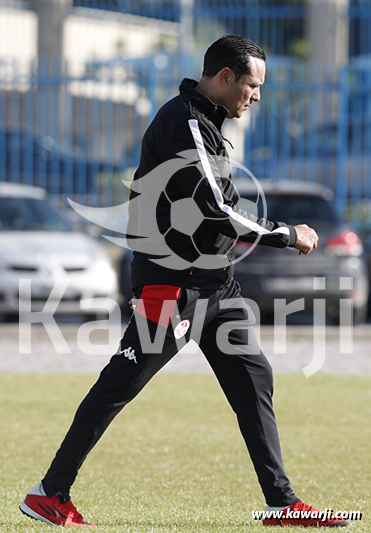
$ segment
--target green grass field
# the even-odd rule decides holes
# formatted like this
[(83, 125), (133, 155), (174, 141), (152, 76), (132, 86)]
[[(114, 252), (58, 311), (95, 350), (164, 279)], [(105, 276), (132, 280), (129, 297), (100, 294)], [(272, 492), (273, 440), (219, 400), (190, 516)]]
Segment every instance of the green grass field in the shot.
[[(164, 375), (156, 377), (135, 400), (118, 416), (87, 459), (72, 490), (72, 499), (85, 518), (100, 525), (99, 532), (230, 532), (267, 531), (261, 524), (253, 521), (250, 511), (264, 509), (265, 504), (234, 416), (213, 375)], [(277, 375), (275, 390), (275, 405), (286, 468), (294, 489), (303, 500), (320, 508), (330, 507), (340, 510), (360, 510), (363, 514), (363, 521), (354, 521), (349, 530), (366, 533), (371, 531), (370, 509), (371, 377), (353, 376), (315, 376), (307, 380), (301, 375)], [(27, 491), (41, 479), (68, 427), (77, 405), (96, 378), (91, 375), (4, 375), (0, 376), (1, 410), (0, 414), (1, 532), (11, 533), (52, 531), (57, 529), (24, 517), (18, 510), (18, 505)], [(299, 528), (285, 528), (289, 531)]]

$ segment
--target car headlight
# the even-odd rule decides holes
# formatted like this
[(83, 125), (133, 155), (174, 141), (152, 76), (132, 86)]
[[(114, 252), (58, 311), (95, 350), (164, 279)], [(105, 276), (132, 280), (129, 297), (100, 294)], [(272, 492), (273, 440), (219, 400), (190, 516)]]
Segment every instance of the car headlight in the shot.
[(112, 266), (110, 262), (109, 261), (101, 259), (97, 261), (93, 267), (95, 274), (103, 277), (112, 274)]

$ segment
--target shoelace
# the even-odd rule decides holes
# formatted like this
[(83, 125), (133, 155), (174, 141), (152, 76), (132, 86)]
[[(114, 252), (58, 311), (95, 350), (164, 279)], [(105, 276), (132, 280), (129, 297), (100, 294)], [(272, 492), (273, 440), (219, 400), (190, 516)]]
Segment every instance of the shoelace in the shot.
[(298, 507), (295, 508), (295, 510), (309, 512), (313, 512), (317, 511), (318, 513), (318, 510), (312, 506), (309, 505), (304, 503), (305, 502), (300, 502)]
[[(312, 513), (317, 512), (318, 514), (318, 509), (317, 509), (314, 507), (304, 503), (305, 502), (300, 502), (298, 506), (294, 509), (301, 512)], [(326, 517), (325, 523), (326, 523), (328, 519)]]

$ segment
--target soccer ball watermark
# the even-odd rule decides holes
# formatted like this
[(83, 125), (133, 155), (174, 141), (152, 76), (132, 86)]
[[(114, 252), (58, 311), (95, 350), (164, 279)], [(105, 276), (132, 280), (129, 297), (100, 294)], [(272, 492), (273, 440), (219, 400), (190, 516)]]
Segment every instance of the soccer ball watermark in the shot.
[[(177, 154), (177, 157), (161, 164), (148, 174), (132, 182), (123, 182), (132, 192), (131, 200), (119, 206), (104, 208), (92, 208), (69, 201), (74, 210), (89, 221), (125, 235), (125, 237), (104, 237), (120, 246), (148, 254), (152, 262), (173, 270), (183, 270), (193, 267), (211, 270), (230, 266), (250, 254), (261, 238), (261, 234), (257, 234), (252, 245), (238, 258), (234, 258), (233, 249), (240, 235), (248, 233), (252, 230), (240, 223), (242, 216), (231, 217), (232, 208), (223, 204), (222, 193), (215, 180), (210, 185), (210, 179), (204, 173), (204, 166), (197, 150), (188, 150)], [(256, 217), (259, 200), (263, 208), (262, 218), (266, 219), (267, 207), (263, 190), (257, 179), (246, 167), (235, 161), (216, 156), (208, 156), (208, 164), (214, 175), (218, 176), (220, 180), (227, 180), (229, 187), (234, 188), (234, 196), (237, 202), (239, 195), (231, 179), (231, 168), (237, 168), (245, 174), (246, 179), (253, 181), (256, 194), (256, 202), (250, 202), (249, 213)], [(217, 223), (222, 219), (229, 220), (235, 232), (235, 237), (231, 238), (221, 253), (215, 254), (212, 244), (208, 239), (203, 238), (206, 224), (210, 235), (216, 238), (218, 234)], [(178, 172), (191, 167), (198, 168), (200, 177), (187, 195), (177, 195), (171, 185)], [(197, 201), (197, 194), (205, 180), (209, 184), (218, 204), (222, 204), (221, 212), (214, 216), (208, 216), (203, 213)], [(161, 209), (167, 212), (168, 216), (158, 216)], [(262, 224), (262, 232), (267, 231)], [(216, 227), (213, 232), (213, 221)]]
[[(191, 195), (179, 199), (171, 193), (171, 182), (162, 193), (160, 199), (162, 206), (166, 207), (170, 215), (165, 221), (158, 220), (159, 231), (163, 236), (166, 244), (177, 257), (180, 265), (183, 260), (185, 269), (190, 266), (207, 269), (213, 269), (231, 265), (236, 262), (235, 258), (231, 259), (238, 237), (232, 238), (222, 254), (217, 255), (212, 253), (213, 242), (204, 239), (205, 232), (212, 232), (216, 237), (218, 232), (215, 228), (213, 232), (213, 222), (217, 223), (219, 218), (215, 217), (205, 216), (198, 205), (196, 197), (198, 189), (205, 177), (198, 182)], [(250, 213), (257, 216), (257, 205), (260, 199), (264, 197), (263, 191), (260, 192), (257, 181), (256, 192), (256, 203), (250, 202)], [(232, 181), (229, 186), (234, 188), (234, 197), (239, 199), (239, 194)], [(239, 261), (252, 251), (248, 249), (246, 253), (236, 260)], [(167, 266), (168, 260), (164, 264)], [(256, 245), (260, 237), (256, 241)]]

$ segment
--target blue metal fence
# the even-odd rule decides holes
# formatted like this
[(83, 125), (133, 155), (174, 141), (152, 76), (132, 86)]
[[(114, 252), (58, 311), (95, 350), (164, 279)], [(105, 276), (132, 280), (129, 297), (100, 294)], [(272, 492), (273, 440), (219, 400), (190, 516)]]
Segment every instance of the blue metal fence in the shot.
[(371, 3), (367, 0), (351, 0), (349, 8), (349, 21), (350, 43), (349, 48), (350, 56), (354, 57), (363, 55), (367, 55), (371, 56)]
[[(180, 46), (177, 52), (170, 53), (160, 49), (147, 56), (134, 59), (120, 56), (105, 61), (89, 60), (78, 75), (69, 63), (40, 58), (25, 67), (18, 62), (0, 58), (3, 67), (0, 71), (0, 180), (40, 185), (63, 199), (69, 197), (85, 204), (107, 206), (121, 203), (127, 194), (121, 180), (130, 178), (139, 161), (141, 138), (159, 106), (177, 93), (179, 83), (184, 76), (200, 77), (202, 53), (207, 45), (222, 33), (234, 32), (252, 37), (268, 51), (267, 79), (262, 91), (262, 101), (249, 110), (249, 119), (239, 133), (243, 151), (243, 163), (258, 177), (279, 178), (314, 181), (328, 185), (335, 191), (339, 210), (346, 210), (354, 221), (360, 222), (363, 215), (360, 206), (371, 198), (371, 60), (368, 56), (370, 35), (371, 9), (369, 2), (351, 0), (349, 9), (350, 47), (352, 58), (349, 64), (336, 71), (308, 64), (303, 58), (293, 56), (293, 48), (304, 36), (305, 7), (302, 1), (266, 0), (198, 0), (192, 7), (194, 49), (192, 53)], [(140, 0), (74, 0), (74, 6), (93, 7), (176, 22), (181, 22), (187, 2)]]
[(306, 8), (305, 3), (301, 0), (154, 0), (74, 0), (73, 6), (99, 9), (179, 23), (183, 23), (185, 16), (189, 15), (192, 19), (192, 37), (197, 45), (204, 48), (218, 36), (225, 34), (247, 35), (253, 40), (259, 42), (262, 47), (275, 54), (286, 55), (297, 53), (301, 54), (299, 43), (304, 39)]
[[(135, 61), (91, 65), (86, 74), (78, 77), (72, 75), (68, 64), (61, 64), (57, 61), (46, 61), (36, 69), (36, 65), (31, 65), (23, 84), (19, 85), (18, 69), (16, 63), (11, 63), (12, 69), (7, 68), (7, 81), (0, 79), (0, 181), (10, 181), (40, 186), (63, 198), (69, 197), (95, 205), (111, 205), (121, 201), (125, 195), (125, 188), (120, 182), (138, 162), (141, 139), (149, 121), (153, 106), (158, 98), (153, 75), (153, 57)], [(125, 80), (117, 80), (120, 70), (126, 73)]]
[[(32, 68), (21, 89), (16, 67), (11, 80), (8, 75), (6, 91), (0, 76), (0, 180), (39, 185), (62, 197), (70, 197), (94, 205), (112, 205), (122, 202), (126, 192), (121, 180), (131, 174), (139, 160), (141, 139), (149, 122), (160, 105), (177, 93), (184, 66), (177, 55), (161, 55), (160, 60), (156, 57), (91, 64), (85, 75), (77, 78), (69, 74), (68, 64), (61, 73), (57, 64), (49, 64), (47, 74)], [(339, 209), (358, 204), (365, 198), (371, 199), (371, 72), (368, 68), (343, 67), (336, 81), (319, 81), (318, 69), (306, 67), (301, 64), (271, 64), (262, 91), (262, 99), (249, 110), (250, 120), (242, 133), (244, 145), (244, 164), (259, 178), (307, 180), (320, 182), (335, 189)], [(198, 77), (197, 62), (188, 57), (187, 74)], [(107, 88), (105, 100), (93, 95), (102, 84)], [(118, 102), (114, 97), (115, 88), (121, 98)], [(126, 76), (117, 76), (124, 71)]]
[[(309, 2), (305, 0), (73, 0), (73, 5), (77, 7), (84, 7), (134, 15), (181, 23), (183, 11), (188, 5), (193, 19), (193, 36), (203, 45), (215, 40), (215, 34), (232, 33), (249, 36), (272, 54), (296, 56), (306, 58), (308, 54), (305, 23), (308, 13)], [(353, 57), (366, 54), (371, 54), (371, 5), (369, 0), (349, 0), (349, 4), (343, 15), (349, 17), (349, 56)]]

